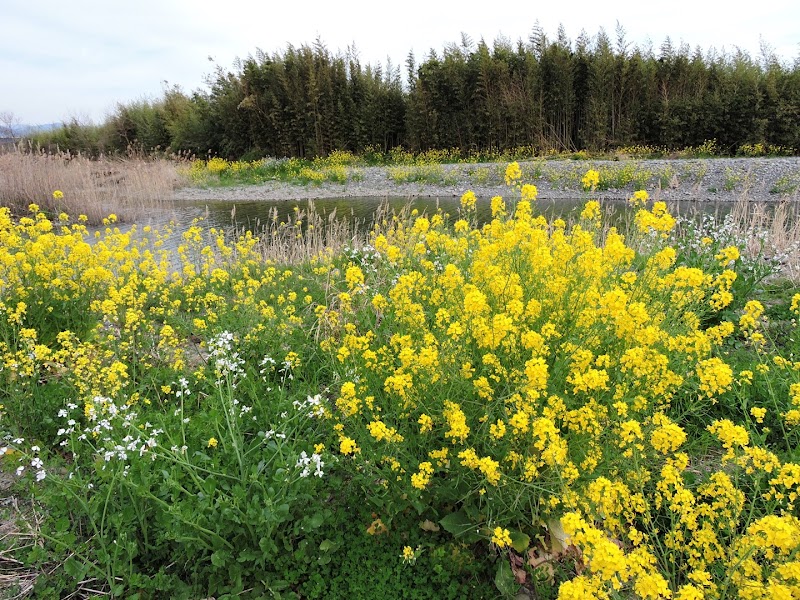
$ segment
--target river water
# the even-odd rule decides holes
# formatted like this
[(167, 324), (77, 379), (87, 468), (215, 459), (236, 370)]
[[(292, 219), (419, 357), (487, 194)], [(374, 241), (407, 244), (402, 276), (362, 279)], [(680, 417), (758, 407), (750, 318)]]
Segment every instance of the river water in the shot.
[[(170, 208), (153, 210), (145, 218), (137, 220), (139, 225), (161, 226), (171, 221), (178, 223), (178, 229), (188, 225), (196, 218), (202, 219), (205, 227), (239, 231), (248, 230), (256, 234), (271, 222), (294, 222), (299, 215), (305, 219), (309, 211), (313, 209), (325, 222), (330, 218), (358, 221), (366, 230), (371, 227), (377, 209), (382, 208), (398, 212), (406, 208), (415, 209), (422, 214), (432, 215), (440, 208), (454, 220), (459, 217), (460, 199), (452, 197), (437, 198), (376, 197), (325, 198), (312, 201), (271, 201), (267, 200), (249, 201), (180, 201)], [(568, 220), (572, 217), (577, 218), (586, 200), (580, 199), (540, 200), (534, 203), (534, 213), (544, 215), (550, 220), (558, 217)], [(721, 202), (686, 201), (668, 204), (672, 213), (687, 216), (710, 214), (722, 217), (731, 210), (731, 203)], [(603, 200), (602, 205), (612, 222), (630, 210), (625, 200)], [(479, 225), (488, 222), (492, 217), (488, 199), (479, 199), (476, 214)]]

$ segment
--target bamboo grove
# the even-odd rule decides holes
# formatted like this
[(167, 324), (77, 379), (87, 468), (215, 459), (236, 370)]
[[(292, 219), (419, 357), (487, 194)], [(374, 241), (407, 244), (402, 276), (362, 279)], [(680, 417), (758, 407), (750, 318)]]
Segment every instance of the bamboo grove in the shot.
[(362, 65), (354, 48), (334, 54), (320, 41), (270, 54), (260, 51), (236, 62), (231, 70), (219, 66), (207, 78), (207, 88), (188, 94), (175, 87), (166, 87), (161, 98), (120, 104), (100, 127), (71, 123), (37, 141), (86, 152), (115, 152), (135, 147), (147, 151), (155, 149), (231, 158), (271, 156), (317, 157), (336, 150), (385, 152), (398, 145), (410, 151), (455, 148), (465, 154), (528, 147), (540, 152), (577, 150), (604, 151), (624, 146), (643, 145), (669, 149), (699, 145), (714, 139), (719, 153), (734, 154), (742, 145), (759, 143), (791, 151), (800, 147), (800, 58), (789, 64), (773, 54), (766, 43), (758, 60), (741, 50), (722, 53), (664, 41), (658, 49), (631, 44), (620, 26), (613, 39), (602, 29), (593, 37), (584, 32), (573, 42), (560, 27), (555, 37), (548, 37), (537, 24), (527, 41), (474, 42), (464, 34), (460, 43), (431, 51), (419, 62), (410, 53), (404, 65)]

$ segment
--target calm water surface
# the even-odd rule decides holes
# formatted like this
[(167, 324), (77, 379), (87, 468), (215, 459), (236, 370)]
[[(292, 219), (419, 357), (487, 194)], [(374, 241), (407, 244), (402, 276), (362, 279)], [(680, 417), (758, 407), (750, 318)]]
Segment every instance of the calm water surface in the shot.
[[(408, 207), (430, 215), (440, 209), (454, 219), (459, 215), (460, 199), (455, 197), (435, 198), (378, 197), (351, 197), (304, 201), (271, 201), (267, 200), (249, 201), (183, 201), (170, 208), (154, 210), (145, 218), (138, 221), (139, 225), (161, 226), (171, 221), (177, 222), (178, 228), (188, 227), (194, 218), (202, 218), (205, 226), (226, 229), (248, 230), (257, 233), (276, 218), (278, 222), (292, 222), (297, 215), (307, 213), (310, 206), (325, 219), (330, 217), (357, 222), (367, 229), (372, 225), (376, 211), (384, 204), (391, 211), (400, 211)], [(573, 215), (576, 219), (585, 201), (581, 199), (541, 200), (536, 201), (534, 210), (550, 219), (560, 217), (567, 220)], [(722, 216), (730, 210), (732, 204), (695, 201), (671, 203), (670, 210), (675, 214), (687, 215), (712, 214)], [(602, 204), (612, 220), (624, 214), (626, 207), (626, 200), (605, 200)], [(477, 216), (479, 223), (488, 222), (491, 218), (489, 198), (479, 198)]]
[[(299, 215), (303, 220), (303, 229), (309, 223), (306, 215), (311, 207), (326, 223), (329, 219), (346, 220), (357, 225), (359, 231), (367, 231), (372, 227), (376, 211), (382, 207), (399, 212), (409, 208), (430, 215), (440, 209), (454, 221), (459, 216), (460, 198), (455, 197), (433, 198), (379, 197), (352, 197), (314, 200), (290, 201), (247, 200), (239, 201), (181, 201), (168, 208), (154, 208), (136, 222), (140, 234), (143, 226), (162, 227), (172, 221), (175, 234), (166, 243), (167, 249), (175, 249), (182, 241), (180, 233), (188, 229), (195, 219), (201, 219), (205, 229), (214, 228), (223, 230), (229, 235), (249, 231), (257, 235), (263, 233), (265, 228), (276, 221), (294, 223)], [(543, 214), (550, 220), (560, 217), (568, 221), (572, 218), (577, 219), (586, 199), (539, 200), (535, 202), (534, 210), (536, 214)], [(731, 210), (733, 204), (724, 202), (690, 201), (667, 204), (673, 215), (695, 216), (710, 214), (721, 218)], [(631, 217), (626, 200), (605, 200), (601, 203), (606, 214), (606, 222), (615, 223)], [(478, 198), (477, 220), (481, 224), (491, 221), (490, 198)], [(119, 229), (126, 231), (130, 225), (122, 224)]]

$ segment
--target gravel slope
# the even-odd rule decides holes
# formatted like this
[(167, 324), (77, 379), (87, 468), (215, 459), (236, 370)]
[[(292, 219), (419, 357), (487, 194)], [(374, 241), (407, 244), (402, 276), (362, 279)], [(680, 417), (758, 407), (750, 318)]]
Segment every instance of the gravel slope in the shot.
[[(579, 198), (614, 199), (627, 198), (635, 188), (633, 183), (613, 189), (589, 193), (582, 190), (579, 180), (587, 170), (592, 168), (604, 173), (633, 173), (639, 176), (654, 199), (683, 200), (733, 201), (743, 196), (755, 201), (798, 200), (800, 187), (800, 157), (767, 158), (674, 159), (603, 161), (544, 160), (520, 162), (524, 182), (536, 184), (541, 199)], [(504, 185), (503, 176), (506, 163), (442, 165), (443, 183), (396, 183), (389, 176), (390, 169), (385, 167), (350, 168), (350, 178), (346, 184), (331, 183), (300, 185), (275, 181), (257, 185), (229, 187), (189, 187), (178, 189), (173, 197), (178, 200), (297, 200), (350, 197), (458, 197), (470, 188), (480, 197), (510, 196), (510, 189)]]

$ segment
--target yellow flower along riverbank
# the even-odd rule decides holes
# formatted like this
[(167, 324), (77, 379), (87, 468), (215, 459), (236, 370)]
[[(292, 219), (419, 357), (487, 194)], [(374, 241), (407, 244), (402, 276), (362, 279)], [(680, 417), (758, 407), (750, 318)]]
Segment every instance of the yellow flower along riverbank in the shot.
[[(476, 199), (469, 191), (462, 199), (464, 213), (450, 228), (441, 215), (420, 216), (408, 223), (395, 223), (373, 236), (377, 261), (347, 266), (346, 286), (320, 316), (326, 332), (321, 345), (337, 365), (338, 380), (328, 414), (341, 438), (340, 450), (397, 504), (451, 506), (457, 516), (447, 522), (464, 538), (489, 537), (497, 547), (511, 546), (524, 553), (531, 537), (561, 519), (570, 541), (581, 549), (588, 570), (561, 588), (560, 598), (612, 597), (619, 593), (645, 598), (797, 597), (800, 590), (798, 519), (797, 397), (770, 398), (750, 414), (772, 413), (782, 438), (773, 444), (785, 461), (765, 446), (752, 445), (748, 430), (764, 441), (769, 429), (713, 417), (722, 398), (745, 398), (754, 373), (733, 371), (720, 351), (733, 336), (759, 342), (760, 302), (749, 303), (738, 322), (720, 317), (731, 303), (737, 248), (726, 248), (707, 271), (680, 263), (668, 236), (676, 223), (662, 202), (636, 211), (629, 241), (613, 228), (603, 229), (598, 203), (588, 203), (578, 223), (550, 222), (534, 214), (535, 188), (517, 186), (524, 198), (508, 209), (502, 198), (491, 199), (495, 220), (480, 228), (470, 222)], [(772, 368), (797, 383), (799, 363), (759, 354), (761, 362), (751, 368), (762, 375)], [(723, 457), (690, 457), (687, 447), (698, 432), (715, 437)], [(512, 168), (506, 174), (512, 184), (518, 176)], [(641, 192), (631, 202), (642, 205)]]
[[(439, 524), (460, 543), (484, 543), (494, 552), (529, 558), (537, 547), (575, 567), (557, 581), (559, 598), (800, 598), (799, 462), (800, 362), (769, 342), (761, 302), (735, 298), (742, 258), (735, 246), (712, 247), (701, 262), (689, 260), (675, 239), (675, 220), (662, 203), (650, 203), (641, 191), (632, 200), (630, 228), (624, 232), (605, 226), (601, 205), (590, 201), (573, 224), (536, 215), (536, 191), (512, 165), (506, 173), (511, 196), (491, 198), (492, 221), (479, 227), (475, 221), (476, 196), (468, 191), (456, 219), (440, 213), (379, 222), (367, 243), (290, 268), (264, 259), (254, 236), (232, 240), (197, 223), (186, 231), (118, 230), (112, 221), (92, 240), (82, 223), (63, 215), (51, 220), (32, 205), (30, 215), (15, 222), (0, 208), (0, 387), (6, 396), (2, 426), (69, 452), (95, 485), (141, 493), (142, 507), (201, 541), (191, 556), (220, 568), (246, 561), (236, 547), (272, 548), (252, 523), (251, 498), (288, 498), (275, 504), (290, 507), (294, 486), (325, 485), (327, 470), (340, 473), (391, 529), (392, 519), (410, 511)], [(39, 456), (17, 449), (22, 471), (47, 484), (50, 479)], [(168, 497), (218, 520), (176, 515), (164, 505)], [(739, 346), (754, 361), (743, 369), (730, 352)], [(139, 482), (168, 473), (181, 486)], [(419, 563), (400, 545), (408, 569)], [(269, 521), (269, 531), (279, 532), (287, 521)], [(223, 521), (239, 535), (214, 530)], [(176, 541), (170, 538), (161, 550), (175, 553)], [(252, 486), (238, 497), (235, 481)], [(174, 237), (181, 239), (172, 252), (163, 248)], [(119, 477), (105, 475), (119, 459)], [(789, 309), (800, 312), (800, 294)]]

